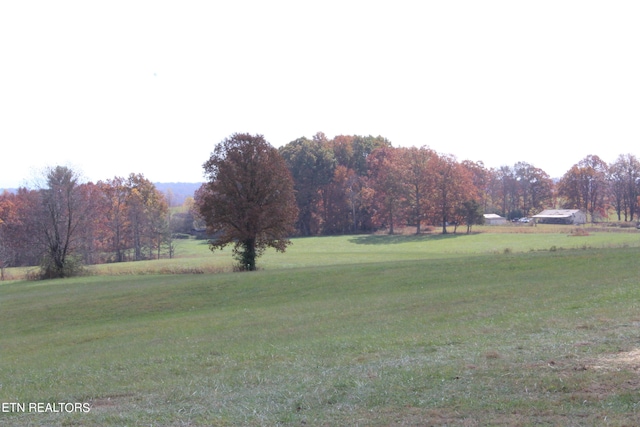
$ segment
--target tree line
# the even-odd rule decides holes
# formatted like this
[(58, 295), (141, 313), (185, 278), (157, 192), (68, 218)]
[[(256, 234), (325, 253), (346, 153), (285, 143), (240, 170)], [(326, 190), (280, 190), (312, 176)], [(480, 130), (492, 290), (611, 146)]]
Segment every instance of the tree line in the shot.
[(168, 205), (164, 195), (147, 179), (141, 174), (132, 174), (127, 177), (117, 177), (95, 183), (82, 183), (77, 172), (65, 166), (57, 166), (46, 169), (35, 189), (20, 188), (16, 193), (3, 192), (0, 196), (0, 273), (8, 266), (40, 266), (40, 274), (43, 278), (66, 277), (75, 275), (86, 264), (129, 261), (158, 258), (162, 255), (172, 256), (171, 224)]
[(453, 155), (437, 152), (428, 147), (393, 147), (390, 141), (380, 136), (340, 135), (330, 139), (320, 132), (311, 138), (301, 137), (276, 150), (261, 135), (236, 134), (217, 145), (211, 157), (203, 166), (208, 182), (202, 185), (181, 213), (171, 213), (166, 196), (140, 173), (86, 184), (70, 167), (58, 166), (47, 169), (34, 189), (21, 188), (15, 193), (0, 193), (0, 274), (8, 266), (40, 266), (41, 277), (64, 277), (72, 275), (85, 264), (131, 261), (173, 256), (175, 233), (189, 233), (194, 229), (207, 227), (212, 250), (233, 243), (241, 269), (255, 269), (254, 257), (270, 246), (282, 251), (289, 243), (287, 237), (371, 232), (382, 229), (392, 234), (400, 227), (411, 226), (420, 234), (427, 227), (438, 227), (443, 233), (456, 232), (459, 225), (466, 225), (468, 233), (474, 224), (482, 223), (482, 213), (496, 213), (509, 218), (532, 216), (545, 208), (577, 208), (588, 213), (592, 222), (607, 217), (610, 211), (615, 212), (619, 221), (635, 221), (639, 214), (640, 162), (633, 154), (623, 154), (610, 164), (591, 154), (574, 165), (556, 182), (545, 171), (526, 162), (489, 169), (480, 161), (458, 161)]
[(638, 216), (638, 197), (640, 189), (640, 163), (633, 154), (620, 155), (614, 163), (608, 164), (595, 155), (590, 155), (577, 163), (556, 182), (543, 170), (523, 161), (511, 166), (488, 168), (480, 161), (458, 161), (453, 155), (439, 153), (427, 147), (394, 147), (383, 137), (341, 135), (329, 140), (322, 132), (309, 139), (302, 137), (278, 149), (293, 176), (299, 215), (296, 225), (297, 234), (305, 236), (314, 235), (368, 232), (384, 228), (391, 233), (399, 226), (414, 226), (419, 234), (425, 225), (434, 226), (447, 233), (450, 225), (466, 224), (469, 228), (478, 219), (478, 213), (496, 213), (511, 219), (533, 215), (547, 208), (581, 209), (588, 213), (592, 221), (607, 217), (609, 209), (614, 209), (619, 220), (632, 221)]

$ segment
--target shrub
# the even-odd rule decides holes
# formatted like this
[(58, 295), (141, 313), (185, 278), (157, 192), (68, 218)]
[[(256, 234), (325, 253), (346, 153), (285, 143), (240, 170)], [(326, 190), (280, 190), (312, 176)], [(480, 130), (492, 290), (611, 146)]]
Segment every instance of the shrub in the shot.
[(68, 256), (65, 258), (64, 265), (62, 266), (57, 265), (51, 257), (45, 256), (40, 266), (39, 273), (37, 278), (43, 280), (55, 278), (62, 278), (86, 275), (88, 273), (84, 266), (81, 258), (76, 256)]

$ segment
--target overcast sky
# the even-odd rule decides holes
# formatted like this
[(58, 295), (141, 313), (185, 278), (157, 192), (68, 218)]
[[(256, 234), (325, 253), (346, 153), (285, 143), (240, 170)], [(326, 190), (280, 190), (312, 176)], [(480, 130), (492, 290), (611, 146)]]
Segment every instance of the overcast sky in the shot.
[(62, 163), (76, 168), (92, 181), (141, 172), (153, 182), (202, 182), (202, 166), (217, 143), (236, 132), (258, 133), (278, 147), (302, 136), (350, 134), (384, 136), (395, 146), (425, 145), (463, 160), (482, 160), (489, 168), (526, 161), (557, 177), (590, 153), (612, 163), (619, 154), (640, 154), (640, 2), (634, 1), (349, 1), (134, 1), (24, 1), (0, 2), (0, 188), (21, 185), (43, 167)]

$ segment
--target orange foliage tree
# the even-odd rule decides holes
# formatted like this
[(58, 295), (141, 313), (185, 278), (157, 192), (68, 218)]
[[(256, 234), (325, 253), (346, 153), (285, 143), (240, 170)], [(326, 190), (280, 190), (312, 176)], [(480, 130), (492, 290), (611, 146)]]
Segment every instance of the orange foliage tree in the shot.
[(406, 220), (403, 208), (404, 197), (404, 193), (402, 173), (402, 166), (398, 160), (399, 152), (397, 149), (390, 147), (383, 147), (373, 151), (368, 158), (369, 180), (370, 186), (373, 191), (372, 198), (373, 213), (372, 220), (376, 226), (388, 229), (389, 234), (394, 234), (394, 226)]
[(441, 155), (434, 158), (434, 187), (433, 198), (435, 223), (440, 222), (442, 226), (442, 234), (448, 234), (447, 226), (451, 221), (457, 227), (459, 220), (456, 216), (464, 202), (478, 198), (478, 190), (473, 184), (472, 177), (469, 170), (461, 165), (453, 156), (447, 155)]
[(421, 224), (426, 220), (433, 215), (433, 204), (430, 203), (434, 192), (435, 178), (434, 174), (437, 157), (436, 152), (425, 146), (419, 147), (399, 148), (399, 155), (397, 158), (402, 175), (403, 186), (405, 190), (405, 199), (407, 203), (409, 221), (416, 225), (416, 234), (421, 234)]

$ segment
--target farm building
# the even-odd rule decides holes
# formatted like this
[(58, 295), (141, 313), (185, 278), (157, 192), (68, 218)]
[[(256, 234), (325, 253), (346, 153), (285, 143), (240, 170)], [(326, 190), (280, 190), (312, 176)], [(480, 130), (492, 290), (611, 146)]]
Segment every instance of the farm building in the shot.
[(586, 214), (580, 210), (564, 209), (554, 209), (550, 210), (545, 210), (536, 215), (533, 216), (536, 222), (543, 224), (570, 224), (577, 225), (586, 223)]
[(485, 225), (501, 225), (506, 223), (507, 222), (506, 218), (500, 216), (496, 214), (484, 214), (484, 217)]

